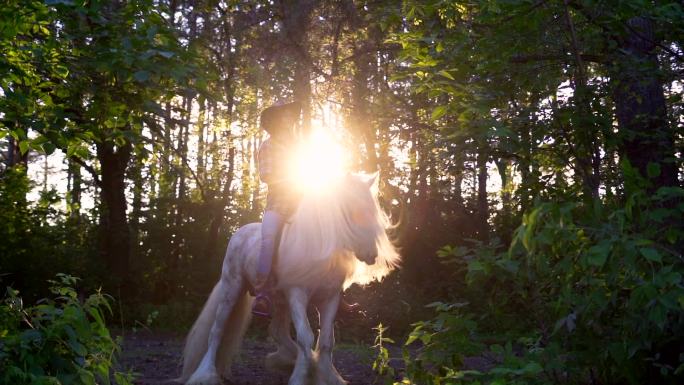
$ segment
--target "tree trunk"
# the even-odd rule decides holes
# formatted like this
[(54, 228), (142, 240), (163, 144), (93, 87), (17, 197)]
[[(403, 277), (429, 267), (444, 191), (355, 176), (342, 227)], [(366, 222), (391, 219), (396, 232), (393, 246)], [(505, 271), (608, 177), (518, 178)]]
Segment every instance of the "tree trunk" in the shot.
[(18, 143), (11, 134), (9, 137), (8, 150), (7, 162), (6, 164), (8, 168), (14, 167), (18, 164), (22, 164), (26, 170), (28, 163), (28, 150), (25, 154), (21, 154)]
[(234, 178), (234, 173), (235, 147), (230, 145), (228, 157), (229, 166), (221, 195), (221, 196), (213, 210), (213, 216), (210, 223), (207, 242), (204, 255), (208, 261), (216, 254), (216, 246), (218, 242), (219, 234), (223, 219), (225, 208), (229, 203), (231, 198), (231, 185)]
[(488, 152), (487, 145), (481, 144), (478, 146), (477, 163), (477, 184), (478, 188), (477, 195), (477, 213), (479, 225), (478, 233), (481, 240), (488, 240), (488, 220), (489, 216), (487, 194), (487, 178), (488, 174), (487, 170)]
[[(674, 131), (668, 121), (666, 104), (661, 80), (659, 76), (659, 64), (655, 50), (656, 46), (652, 20), (645, 17), (634, 17), (627, 22), (628, 30), (626, 35), (620, 42), (620, 51), (615, 61), (613, 80), (616, 115), (622, 140), (621, 155), (627, 158), (633, 167), (644, 177), (654, 173), (653, 183), (648, 190), (653, 191), (662, 186), (678, 186), (678, 172), (675, 157)], [(649, 174), (649, 164), (659, 165), (660, 173), (656, 173), (658, 166), (652, 166)], [(626, 180), (626, 185), (631, 186), (634, 181)]]
[(173, 125), (173, 121), (171, 119), (171, 103), (165, 103), (163, 121), (161, 133), (162, 147), (161, 155), (159, 153), (160, 160), (156, 166), (158, 170), (158, 179), (156, 180), (157, 186), (157, 197), (162, 199), (167, 198), (171, 195), (170, 187), (171, 185), (171, 164), (172, 160), (171, 143), (171, 134)]
[(67, 159), (68, 182), (67, 193), (67, 209), (71, 218), (78, 220), (80, 217), (81, 191), (81, 185), (82, 181), (81, 174), (81, 167), (77, 163), (70, 159)]
[(431, 266), (425, 259), (426, 255), (420, 252), (426, 245), (424, 241), (425, 237), (426, 223), (431, 209), (428, 194), (427, 178), (429, 162), (426, 153), (430, 150), (425, 148), (424, 139), (419, 132), (413, 132), (411, 137), (413, 144), (411, 148), (412, 161), (415, 166), (411, 171), (408, 195), (409, 199), (407, 212), (409, 212), (407, 228), (404, 238), (399, 241), (405, 256), (403, 264), (407, 277), (415, 282), (422, 282), (429, 273)]
[[(152, 202), (156, 201), (158, 188), (159, 168), (159, 161), (160, 159), (158, 151), (154, 151), (150, 153), (151, 160), (149, 163), (148, 170), (148, 174), (147, 178), (149, 183), (148, 203), (151, 208), (152, 206)], [(158, 143), (158, 136), (155, 130), (150, 130), (150, 138), (153, 143)]]
[(317, 1), (311, 0), (281, 0), (280, 5), (280, 9), (283, 19), (283, 32), (285, 43), (288, 48), (291, 55), (295, 62), (293, 91), (295, 101), (299, 101), (302, 106), (302, 133), (306, 134), (310, 131), (311, 125), (311, 86), (310, 82), (311, 76), (311, 60), (309, 52), (308, 36), (308, 32), (311, 20), (311, 14)]
[[(228, 130), (225, 134), (225, 145), (228, 146), (228, 172), (218, 199), (214, 199), (213, 194), (211, 204), (213, 209), (204, 254), (206, 261), (211, 261), (217, 252), (217, 246), (225, 210), (232, 198), (231, 187), (234, 178), (235, 168), (235, 147), (230, 129), (232, 122), (235, 99), (235, 86), (234, 82), (235, 68), (235, 58), (239, 54), (241, 45), (239, 37), (235, 37), (235, 44), (233, 45), (232, 40), (233, 36), (230, 24), (226, 23), (223, 30), (224, 52), (227, 58), (226, 62), (227, 68), (227, 76), (223, 84), (223, 89), (226, 96), (226, 102), (225, 119), (227, 123)], [(215, 168), (218, 164), (217, 159), (213, 157), (212, 162)], [(219, 153), (216, 148), (212, 148), (213, 155)], [(214, 129), (214, 136), (213, 143), (216, 143), (216, 132)], [(219, 111), (214, 104), (212, 111)], [(218, 184), (220, 187), (220, 177)]]
[(132, 210), (130, 220), (130, 225), (131, 235), (133, 240), (132, 245), (132, 255), (134, 262), (139, 255), (140, 227), (140, 220), (142, 216), (142, 205), (144, 190), (144, 181), (143, 174), (144, 162), (142, 149), (137, 149), (134, 153), (134, 158), (130, 172), (131, 178), (130, 178), (133, 184), (133, 191)]
[[(261, 208), (259, 200), (260, 190), (260, 179), (257, 171), (249, 175), (250, 180), (251, 179), (250, 183), (253, 187), (251, 194), (252, 195), (250, 200), (251, 204), (251, 210), (252, 214), (256, 217), (260, 214)], [(250, 155), (250, 162), (253, 166), (253, 169), (256, 170), (258, 161), (257, 158), (258, 154), (257, 141), (256, 137), (253, 136), (249, 141)]]
[(205, 178), (205, 159), (204, 161), (205, 153), (205, 134), (207, 116), (206, 107), (206, 97), (199, 97), (199, 113), (197, 123), (197, 175), (199, 179), (204, 180)]
[(512, 177), (510, 167), (510, 162), (508, 159), (498, 158), (495, 162), (501, 181), (501, 185), (500, 196), (502, 204), (502, 211), (505, 215), (512, 211), (511, 193), (511, 187)]
[(43, 193), (47, 193), (48, 187), (49, 167), (49, 161), (48, 159), (49, 157), (46, 153), (43, 158), (44, 162), (43, 163), (43, 174), (42, 191)]
[(572, 80), (573, 90), (572, 98), (575, 108), (575, 121), (572, 138), (568, 135), (569, 144), (574, 150), (576, 176), (580, 178), (579, 182), (582, 186), (585, 198), (590, 198), (597, 202), (599, 198), (600, 176), (600, 165), (601, 159), (599, 145), (597, 137), (600, 131), (596, 128), (596, 121), (591, 105), (591, 97), (585, 65), (582, 56), (580, 45), (575, 26), (570, 11), (569, 0), (565, 0), (565, 17), (570, 38), (570, 44), (575, 64)]
[(173, 240), (174, 244), (173, 251), (170, 255), (168, 266), (171, 274), (175, 276), (178, 272), (178, 265), (182, 254), (181, 246), (185, 244), (183, 237), (182, 227), (185, 213), (184, 212), (186, 196), (186, 175), (187, 155), (190, 124), (190, 113), (193, 99), (188, 97), (183, 99), (183, 124), (179, 125), (177, 152), (180, 152), (177, 171), (173, 174), (177, 174), (177, 196), (174, 205), (175, 211), (173, 222), (175, 236)]
[(375, 144), (377, 140), (374, 125), (368, 110), (370, 92), (369, 87), (369, 74), (370, 70), (368, 48), (366, 44), (361, 44), (355, 49), (354, 56), (355, 71), (353, 78), (354, 82), (352, 88), (352, 99), (351, 122), (356, 135), (359, 137), (364, 145), (365, 153), (364, 169), (367, 171), (374, 171), (378, 169), (378, 157)]
[(520, 211), (525, 212), (530, 205), (531, 199), (531, 191), (530, 186), (536, 186), (532, 179), (532, 175), (533, 173), (531, 168), (532, 162), (532, 140), (531, 128), (533, 125), (526, 108), (523, 116), (519, 118), (522, 122), (520, 129), (520, 136), (519, 134), (521, 149), (519, 164), (519, 168), (521, 176), (521, 182), (518, 191), (520, 203)]
[(121, 289), (124, 296), (132, 289), (128, 284), (130, 280), (130, 238), (126, 214), (125, 177), (126, 169), (131, 156), (132, 145), (128, 142), (123, 146), (115, 148), (112, 142), (103, 140), (97, 144), (97, 156), (100, 163), (102, 176), (101, 185), (101, 209), (100, 220), (101, 242), (101, 254), (115, 285)]

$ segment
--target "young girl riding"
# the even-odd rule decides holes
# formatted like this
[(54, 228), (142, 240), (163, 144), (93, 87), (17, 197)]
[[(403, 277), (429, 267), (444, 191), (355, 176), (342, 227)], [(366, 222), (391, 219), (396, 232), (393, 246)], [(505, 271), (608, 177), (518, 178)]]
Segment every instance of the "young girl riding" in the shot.
[(271, 302), (269, 296), (269, 291), (271, 284), (270, 274), (274, 257), (277, 251), (281, 231), (286, 220), (295, 210), (298, 199), (293, 189), (292, 182), (288, 179), (287, 158), (292, 149), (295, 136), (294, 128), (299, 116), (301, 108), (299, 103), (295, 102), (290, 104), (275, 105), (265, 109), (260, 115), (260, 125), (262, 129), (269, 133), (269, 138), (265, 140), (259, 148), (258, 157), (258, 168), (260, 179), (268, 185), (267, 202), (262, 220), (261, 235), (261, 246), (258, 260), (255, 286), (256, 298), (252, 312), (256, 315), (270, 317), (271, 311)]
[[(295, 125), (299, 118), (302, 106), (297, 102), (272, 106), (262, 111), (260, 118), (260, 125), (262, 129), (269, 133), (269, 138), (264, 141), (260, 147), (258, 154), (258, 170), (262, 181), (266, 183), (268, 187), (267, 202), (262, 220), (261, 235), (261, 245), (258, 259), (256, 281), (254, 286), (256, 297), (252, 310), (253, 315), (271, 317), (271, 302), (269, 294), (273, 279), (270, 275), (279, 244), (281, 231), (285, 222), (296, 209), (300, 197), (294, 188), (293, 181), (289, 179), (287, 167), (289, 163), (288, 158), (296, 147), (295, 142), (297, 138), (295, 131)], [(339, 303), (346, 312), (356, 311), (358, 304), (349, 304), (343, 300)]]

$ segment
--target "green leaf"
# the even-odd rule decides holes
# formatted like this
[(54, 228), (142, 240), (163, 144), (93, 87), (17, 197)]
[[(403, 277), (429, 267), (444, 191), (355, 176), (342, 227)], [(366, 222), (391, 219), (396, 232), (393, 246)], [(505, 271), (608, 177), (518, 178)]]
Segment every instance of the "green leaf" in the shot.
[(45, 154), (50, 155), (56, 150), (56, 146), (52, 143), (51, 142), (47, 142), (42, 145), (42, 148), (45, 153)]
[(476, 260), (473, 260), (469, 262), (468, 266), (468, 270), (469, 272), (480, 271), (485, 271), (486, 269), (484, 265), (480, 261)]
[(684, 363), (681, 363), (674, 372), (675, 375), (680, 375), (684, 373)]
[(604, 265), (610, 253), (611, 249), (611, 243), (607, 241), (604, 241), (600, 243), (591, 247), (588, 251), (587, 262), (591, 265), (595, 266), (600, 267)]
[(146, 111), (149, 112), (154, 113), (158, 115), (163, 115), (165, 112), (161, 105), (153, 101), (152, 101), (147, 100), (143, 102), (143, 106)]
[(639, 250), (642, 255), (647, 259), (654, 262), (660, 262), (662, 261), (662, 257), (661, 255), (656, 249), (652, 248), (640, 248)]
[(432, 111), (431, 118), (432, 120), (436, 120), (440, 118), (445, 115), (447, 111), (447, 107), (443, 105), (439, 106), (438, 106)]
[(72, 157), (78, 149), (79, 145), (78, 143), (70, 143), (67, 148), (66, 156), (68, 157)]
[(26, 152), (28, 151), (30, 143), (26, 140), (19, 142), (19, 148), (22, 155), (27, 153)]
[(654, 178), (660, 175), (661, 171), (661, 169), (660, 164), (652, 162), (649, 162), (647, 166), (647, 174), (648, 178)]
[(532, 374), (536, 374), (534, 375), (541, 373), (543, 370), (543, 368), (539, 363), (535, 362), (530, 362), (522, 368), (523, 373)]
[(417, 339), (421, 337), (423, 333), (415, 331), (411, 333), (404, 344), (405, 345), (409, 345), (416, 341)]
[(132, 374), (128, 373), (114, 372), (114, 377), (116, 384), (123, 385), (128, 384), (132, 384), (134, 378)]
[(664, 329), (667, 319), (667, 310), (663, 305), (657, 304), (652, 307), (648, 313), (648, 319), (657, 325), (661, 330)]
[(43, 337), (41, 333), (37, 330), (32, 329), (28, 329), (28, 330), (23, 331), (20, 336), (22, 343), (30, 343), (40, 341)]
[(142, 83), (150, 79), (150, 75), (149, 71), (143, 70), (142, 70), (135, 72), (134, 75), (133, 74), (135, 80)]
[(87, 354), (87, 350), (84, 345), (79, 342), (75, 340), (70, 340), (69, 343), (68, 343), (74, 353), (75, 353), (79, 356), (84, 356)]
[(97, 385), (96, 381), (95, 380), (94, 374), (86, 370), (81, 370), (79, 373), (80, 379), (80, 383), (84, 385)]
[(63, 78), (67, 77), (69, 73), (69, 69), (65, 66), (55, 66), (55, 71), (57, 74), (59, 76)]
[(437, 72), (444, 77), (445, 77), (451, 80), (455, 80), (455, 79), (449, 72), (445, 70), (441, 70), (441, 71)]

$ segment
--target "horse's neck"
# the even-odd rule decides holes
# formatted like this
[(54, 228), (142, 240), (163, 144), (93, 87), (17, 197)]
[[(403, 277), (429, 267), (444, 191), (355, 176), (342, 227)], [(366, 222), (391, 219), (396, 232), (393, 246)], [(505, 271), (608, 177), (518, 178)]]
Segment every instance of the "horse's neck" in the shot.
[(302, 205), (312, 205), (310, 206), (301, 206), (290, 219), (288, 224), (284, 227), (279, 250), (280, 254), (279, 263), (280, 279), (288, 280), (290, 283), (299, 282), (308, 286), (310, 281), (315, 286), (324, 284), (324, 282), (314, 283), (314, 281), (326, 280), (337, 281), (338, 276), (343, 282), (345, 273), (335, 272), (340, 269), (346, 271), (349, 267), (345, 261), (344, 242), (344, 233), (339, 212), (327, 212), (323, 210), (335, 210), (340, 206), (330, 206), (325, 204), (329, 202), (315, 201), (317, 202), (302, 202)]
[[(337, 223), (339, 221), (334, 212), (326, 212), (325, 210), (334, 210), (338, 203), (332, 198), (324, 202), (307, 201), (305, 196), (296, 211), (287, 219), (283, 228), (281, 247), (288, 238), (298, 240), (303, 237), (311, 244), (321, 244), (325, 242), (331, 243), (338, 247), (342, 246), (339, 238), (342, 233), (341, 229), (342, 223)], [(328, 236), (327, 240), (322, 238)]]

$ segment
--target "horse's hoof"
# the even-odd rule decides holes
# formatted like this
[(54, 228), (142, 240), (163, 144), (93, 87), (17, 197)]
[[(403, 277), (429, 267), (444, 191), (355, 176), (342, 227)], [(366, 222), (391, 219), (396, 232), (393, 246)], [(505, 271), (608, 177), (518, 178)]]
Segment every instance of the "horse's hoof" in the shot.
[(331, 365), (326, 367), (317, 367), (316, 378), (317, 376), (315, 383), (323, 385), (348, 385), (348, 381), (344, 380), (337, 370)]
[(329, 377), (324, 379), (320, 378), (317, 379), (316, 384), (333, 385), (346, 385), (350, 384), (346, 381), (340, 376), (332, 376), (334, 377)]
[(296, 357), (294, 357), (284, 354), (278, 352), (274, 352), (267, 355), (265, 362), (265, 365), (268, 370), (280, 372), (290, 372), (294, 368), (295, 362)]
[(186, 385), (221, 385), (221, 380), (218, 374), (214, 371), (215, 372), (205, 372), (201, 373), (195, 372), (186, 383)]

